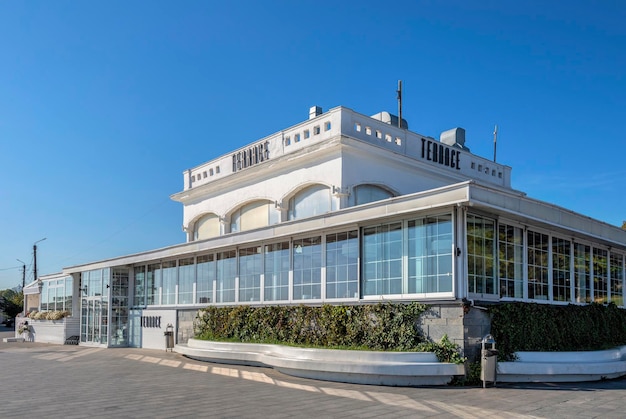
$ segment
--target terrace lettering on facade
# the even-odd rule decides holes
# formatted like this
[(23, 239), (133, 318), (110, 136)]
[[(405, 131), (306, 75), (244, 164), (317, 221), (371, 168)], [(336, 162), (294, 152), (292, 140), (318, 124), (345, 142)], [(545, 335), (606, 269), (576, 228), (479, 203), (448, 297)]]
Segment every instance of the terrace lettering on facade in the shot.
[(422, 138), (422, 148), (421, 157), (426, 160), (435, 162), (442, 165), (460, 170), (460, 151), (452, 149), (436, 141), (433, 141)]
[(238, 171), (255, 165), (269, 159), (270, 158), (269, 151), (269, 142), (265, 141), (243, 150), (237, 152), (232, 155), (232, 167), (233, 173)]

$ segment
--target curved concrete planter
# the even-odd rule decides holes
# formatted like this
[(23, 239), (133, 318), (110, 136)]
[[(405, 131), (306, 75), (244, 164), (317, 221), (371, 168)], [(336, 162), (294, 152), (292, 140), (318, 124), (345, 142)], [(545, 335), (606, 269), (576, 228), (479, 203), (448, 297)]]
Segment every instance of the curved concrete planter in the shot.
[(516, 352), (518, 360), (513, 362), (498, 362), (497, 378), (498, 382), (569, 382), (592, 381), (614, 378), (626, 375), (626, 345), (615, 349), (598, 351), (562, 352)]
[(318, 349), (293, 347), (278, 345), (217, 342), (190, 339), (186, 345), (176, 345), (174, 350), (190, 358), (212, 362), (243, 365), (272, 367), (285, 374), (305, 378), (360, 384), (401, 386), (446, 385), (455, 375), (464, 375), (464, 365), (438, 362), (434, 353), (426, 352), (385, 352)]

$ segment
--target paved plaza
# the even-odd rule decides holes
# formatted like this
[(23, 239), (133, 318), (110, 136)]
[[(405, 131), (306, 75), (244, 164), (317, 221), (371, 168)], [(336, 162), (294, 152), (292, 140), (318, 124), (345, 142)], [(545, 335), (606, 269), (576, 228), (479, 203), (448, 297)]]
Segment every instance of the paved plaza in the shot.
[[(267, 368), (244, 367), (198, 362), (170, 352), (132, 348), (110, 349), (31, 343), (2, 343), (0, 347), (0, 362), (1, 394), (0, 417), (59, 418), (171, 418), (200, 417), (233, 418), (347, 417), (368, 418), (388, 417), (467, 418), (620, 418), (626, 417), (626, 379), (594, 383), (555, 385), (500, 385), (496, 388), (463, 387), (410, 388), (355, 385), (294, 378)], [(12, 336), (11, 332), (0, 332), (0, 337)]]

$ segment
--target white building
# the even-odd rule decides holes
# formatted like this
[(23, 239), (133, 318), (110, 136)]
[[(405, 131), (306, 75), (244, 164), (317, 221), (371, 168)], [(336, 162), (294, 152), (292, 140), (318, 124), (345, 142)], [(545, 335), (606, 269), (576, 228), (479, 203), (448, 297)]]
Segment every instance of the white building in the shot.
[(433, 306), (422, 327), (435, 340), (446, 334), (469, 352), (490, 325), (470, 306), (512, 300), (558, 304), (608, 302), (624, 305), (624, 256), (626, 252), (626, 231), (557, 206), (530, 198), (511, 188), (511, 168), (472, 154), (465, 145), (465, 130), (458, 128), (442, 133), (439, 140), (407, 130), (406, 121), (398, 128), (398, 118), (385, 112), (369, 117), (340, 106), (324, 113), (317, 107), (312, 107), (309, 119), (184, 172), (183, 190), (171, 196), (183, 205), (183, 226), (188, 238), (184, 244), (63, 269), (63, 273), (45, 277), (40, 301), (43, 309), (56, 301), (59, 284), (72, 287), (74, 316), (80, 315), (80, 344), (164, 348), (163, 332), (169, 323), (175, 328), (178, 341), (187, 341), (196, 310), (209, 304), (348, 304), (385, 301), (421, 301)]

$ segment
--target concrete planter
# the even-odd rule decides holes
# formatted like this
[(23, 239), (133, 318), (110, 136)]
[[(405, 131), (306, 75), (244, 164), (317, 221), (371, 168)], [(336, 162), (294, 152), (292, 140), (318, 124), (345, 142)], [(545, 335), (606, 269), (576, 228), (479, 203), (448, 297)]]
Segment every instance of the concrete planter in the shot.
[(512, 362), (498, 362), (497, 381), (502, 382), (570, 382), (595, 381), (620, 377), (626, 375), (626, 345), (615, 349), (599, 351), (555, 352), (517, 352), (518, 361)]
[(24, 337), (27, 340), (44, 343), (64, 344), (66, 339), (71, 336), (79, 335), (79, 317), (66, 317), (59, 320), (44, 320), (20, 319), (21, 322), (28, 320), (30, 331), (27, 335), (19, 335), (16, 327), (16, 338)]
[(243, 365), (272, 367), (285, 374), (299, 377), (359, 384), (400, 386), (444, 385), (449, 383), (454, 376), (464, 375), (464, 365), (438, 362), (434, 353), (426, 352), (386, 352), (319, 349), (292, 347), (279, 345), (217, 342), (190, 339), (186, 345), (176, 345), (174, 350), (190, 358), (212, 362)]

